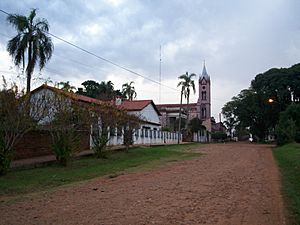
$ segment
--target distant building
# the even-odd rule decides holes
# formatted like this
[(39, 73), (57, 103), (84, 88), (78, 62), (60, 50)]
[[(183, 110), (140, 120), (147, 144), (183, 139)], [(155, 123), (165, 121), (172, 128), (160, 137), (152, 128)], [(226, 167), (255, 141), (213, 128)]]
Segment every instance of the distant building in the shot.
[(152, 100), (131, 100), (133, 101), (125, 100), (116, 100), (117, 104), (119, 104), (121, 108), (125, 109), (129, 114), (133, 114), (140, 117), (142, 120), (141, 129), (160, 130), (161, 127), (159, 117), (161, 114)]
[[(182, 104), (182, 118), (187, 119), (187, 115), (186, 111), (188, 107), (189, 113), (189, 119), (198, 118), (202, 121), (202, 125), (206, 126), (207, 131), (212, 132), (211, 113), (211, 83), (210, 76), (208, 75), (206, 67), (204, 62), (202, 73), (199, 77), (198, 84), (198, 101), (195, 103), (186, 104)], [(167, 127), (174, 131), (175, 121), (179, 118), (179, 114), (180, 104), (158, 104), (157, 107), (161, 114), (160, 118), (160, 122), (163, 127)]]
[[(161, 127), (159, 119), (160, 113), (156, 106), (152, 100), (135, 100), (131, 101), (119, 99), (117, 98), (115, 103), (112, 101), (111, 103), (116, 105), (122, 109), (126, 110), (130, 114), (134, 114), (140, 117), (142, 120), (141, 128), (144, 129), (156, 130), (160, 130)], [(70, 104), (71, 101), (87, 103), (88, 104), (94, 104), (100, 106), (108, 101), (104, 101), (82, 95), (65, 91), (54, 87), (49, 86), (44, 84), (32, 91), (31, 92), (31, 99), (44, 99), (44, 101), (50, 100), (52, 98), (57, 94), (62, 95), (66, 97), (66, 103)], [(43, 122), (50, 122), (55, 113), (55, 109), (52, 109), (53, 113), (45, 118)], [(48, 101), (49, 107), (51, 107), (51, 101)]]

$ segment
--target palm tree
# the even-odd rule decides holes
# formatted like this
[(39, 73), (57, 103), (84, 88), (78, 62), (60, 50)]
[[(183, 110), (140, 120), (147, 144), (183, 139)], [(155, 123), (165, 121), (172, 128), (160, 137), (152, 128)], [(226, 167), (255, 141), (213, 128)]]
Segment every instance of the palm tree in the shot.
[(108, 82), (102, 81), (99, 85), (98, 91), (99, 89), (99, 94), (97, 98), (105, 100), (113, 99), (115, 95), (114, 87), (114, 83), (113, 85), (112, 81), (106, 81)]
[(135, 82), (131, 81), (130, 83), (126, 83), (122, 85), (122, 92), (131, 102), (135, 97), (136, 99), (137, 94), (135, 90), (134, 86), (131, 85)]
[(15, 37), (8, 41), (7, 48), (9, 55), (13, 57), (14, 63), (17, 66), (23, 66), (23, 72), (25, 69), (25, 63), (27, 59), (26, 71), (27, 81), (26, 93), (30, 93), (31, 80), (32, 74), (37, 63), (38, 63), (41, 71), (45, 66), (46, 62), (50, 60), (53, 50), (53, 45), (50, 36), (48, 35), (49, 27), (48, 23), (46, 19), (35, 19), (36, 13), (36, 9), (33, 9), (30, 13), (28, 17), (21, 15), (15, 14), (11, 14), (7, 17), (7, 21), (17, 30), (17, 34)]
[(75, 86), (71, 86), (70, 82), (68, 81), (66, 82), (60, 82), (59, 81), (58, 86), (63, 86), (59, 89), (61, 89), (68, 92), (75, 92), (73, 91), (77, 88)]
[(187, 126), (189, 118), (189, 100), (191, 88), (195, 94), (195, 84), (193, 79), (192, 78), (197, 75), (193, 73), (190, 74), (189, 75), (187, 71), (186, 74), (184, 74), (178, 77), (178, 78), (182, 80), (178, 83), (177, 87), (181, 86), (181, 99), (180, 103), (179, 128), (180, 130), (181, 120), (181, 112), (182, 98), (183, 94), (187, 100), (187, 121), (186, 126)]
[(179, 80), (180, 79), (182, 80), (178, 83), (177, 87), (182, 86), (184, 90), (184, 95), (187, 100), (187, 105), (189, 105), (189, 100), (191, 89), (192, 89), (195, 94), (195, 84), (193, 78), (194, 77), (197, 75), (193, 73), (189, 74), (188, 73), (187, 71), (186, 74), (179, 76)]

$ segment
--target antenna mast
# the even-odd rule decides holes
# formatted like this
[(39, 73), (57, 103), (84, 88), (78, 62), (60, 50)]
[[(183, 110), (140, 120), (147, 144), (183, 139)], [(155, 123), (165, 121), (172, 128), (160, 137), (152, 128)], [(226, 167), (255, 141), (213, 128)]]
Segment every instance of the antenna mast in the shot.
[(160, 47), (160, 55), (159, 70), (159, 103), (161, 103), (161, 65), (162, 61), (161, 52), (161, 44)]

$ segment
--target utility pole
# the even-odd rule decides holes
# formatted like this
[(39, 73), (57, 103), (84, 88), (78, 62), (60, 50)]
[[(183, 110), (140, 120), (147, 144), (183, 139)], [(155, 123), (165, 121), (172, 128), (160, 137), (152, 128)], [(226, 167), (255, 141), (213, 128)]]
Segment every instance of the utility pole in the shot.
[(161, 66), (162, 62), (161, 49), (161, 44), (160, 47), (160, 53), (159, 68), (159, 103), (161, 103)]

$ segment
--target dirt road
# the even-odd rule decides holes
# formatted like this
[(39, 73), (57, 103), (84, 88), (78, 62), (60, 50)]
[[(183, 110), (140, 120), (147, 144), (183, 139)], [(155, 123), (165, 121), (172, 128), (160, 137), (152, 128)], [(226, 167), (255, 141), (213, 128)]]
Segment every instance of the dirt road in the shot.
[(194, 150), (207, 153), (206, 155), (191, 160), (176, 162), (153, 171), (123, 175), (112, 179), (104, 178), (95, 179), (81, 184), (60, 188), (54, 192), (40, 193), (24, 201), (11, 204), (0, 203), (0, 224), (118, 224), (122, 225), (130, 224), (219, 224), (238, 225), (242, 224), (257, 225), (280, 225), (285, 223), (283, 204), (280, 189), (279, 173), (272, 156), (271, 148), (266, 145), (242, 144), (213, 144)]

